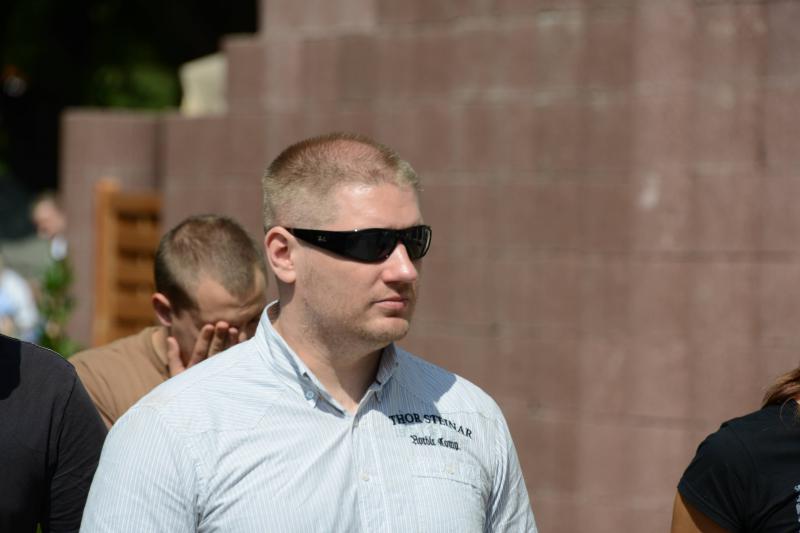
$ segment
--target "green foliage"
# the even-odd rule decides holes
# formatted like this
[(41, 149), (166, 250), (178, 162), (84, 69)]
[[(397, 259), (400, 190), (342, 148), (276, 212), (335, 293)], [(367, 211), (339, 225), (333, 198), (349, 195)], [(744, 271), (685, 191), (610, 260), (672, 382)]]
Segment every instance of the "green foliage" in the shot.
[(60, 259), (53, 262), (44, 273), (41, 289), (40, 312), (44, 321), (44, 329), (39, 344), (53, 350), (67, 358), (81, 349), (77, 342), (69, 338), (66, 331), (66, 324), (74, 307), (74, 301), (70, 293), (73, 280), (73, 273), (67, 259)]
[(89, 90), (91, 95), (90, 100), (96, 105), (108, 107), (162, 109), (173, 106), (179, 101), (180, 93), (179, 82), (173, 70), (155, 63), (145, 62), (126, 65), (108, 65), (98, 68), (91, 81)]

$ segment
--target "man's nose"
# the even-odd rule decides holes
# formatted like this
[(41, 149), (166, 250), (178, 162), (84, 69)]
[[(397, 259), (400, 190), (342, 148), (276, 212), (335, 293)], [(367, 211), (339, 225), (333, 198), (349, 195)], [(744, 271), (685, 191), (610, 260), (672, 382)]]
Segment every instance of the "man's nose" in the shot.
[(417, 280), (419, 275), (417, 267), (411, 259), (404, 244), (400, 241), (391, 254), (384, 262), (385, 267), (384, 274), (385, 281), (390, 282), (413, 282)]

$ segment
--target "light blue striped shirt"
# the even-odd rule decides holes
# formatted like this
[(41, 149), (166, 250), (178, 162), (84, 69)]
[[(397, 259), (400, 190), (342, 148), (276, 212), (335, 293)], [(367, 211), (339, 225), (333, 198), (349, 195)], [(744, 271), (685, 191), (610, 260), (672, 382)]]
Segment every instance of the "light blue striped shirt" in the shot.
[(341, 408), (272, 327), (265, 311), (254, 337), (162, 384), (130, 409), (110, 430), (83, 515), (82, 532), (412, 532), (536, 531), (528, 496), (508, 427), (495, 401), (471, 383), (391, 345), (384, 350), (377, 376), (353, 416)]

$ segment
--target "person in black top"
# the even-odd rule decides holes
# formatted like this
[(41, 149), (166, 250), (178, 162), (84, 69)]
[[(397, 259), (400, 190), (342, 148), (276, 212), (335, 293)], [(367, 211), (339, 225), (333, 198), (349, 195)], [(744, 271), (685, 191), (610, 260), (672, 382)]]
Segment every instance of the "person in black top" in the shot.
[(769, 532), (781, 532), (800, 531), (800, 417), (797, 400), (800, 395), (800, 366), (778, 379), (767, 392), (761, 410), (728, 421), (701, 443), (694, 457), (680, 480), (673, 510), (672, 533)]
[(71, 365), (57, 354), (41, 347), (0, 334), (0, 532), (35, 532), (39, 523), (44, 533), (78, 531), (86, 498), (106, 434), (106, 428)]

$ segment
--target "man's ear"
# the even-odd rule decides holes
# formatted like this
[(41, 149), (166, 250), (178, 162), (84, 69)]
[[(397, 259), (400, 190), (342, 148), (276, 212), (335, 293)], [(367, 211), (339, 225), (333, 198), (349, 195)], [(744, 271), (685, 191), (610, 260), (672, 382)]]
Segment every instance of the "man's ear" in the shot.
[(151, 300), (156, 316), (161, 324), (166, 327), (171, 327), (173, 320), (173, 312), (171, 304), (168, 298), (162, 293), (157, 292), (152, 295)]
[(278, 279), (283, 283), (290, 284), (294, 282), (296, 278), (296, 274), (294, 256), (297, 250), (295, 238), (284, 228), (280, 227), (273, 227), (266, 234), (264, 240), (265, 254), (270, 266)]

